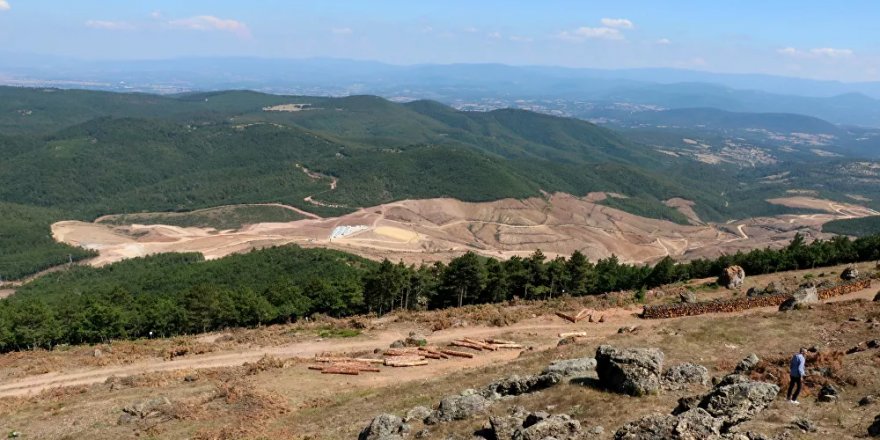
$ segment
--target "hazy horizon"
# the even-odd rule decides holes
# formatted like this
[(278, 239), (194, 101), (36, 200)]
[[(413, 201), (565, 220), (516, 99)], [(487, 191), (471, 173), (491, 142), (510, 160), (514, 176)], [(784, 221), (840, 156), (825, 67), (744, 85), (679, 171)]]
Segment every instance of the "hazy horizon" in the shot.
[(837, 10), (824, 5), (790, 1), (766, 2), (749, 1), (726, 4), (680, 1), (659, 5), (648, 2), (608, 3), (563, 1), (538, 4), (523, 2), (406, 2), (402, 1), (362, 2), (343, 0), (328, 4), (323, 2), (265, 0), (247, 4), (198, 0), (183, 3), (159, 0), (145, 4), (91, 0), (76, 3), (77, 7), (65, 11), (57, 0), (0, 0), (0, 46), (8, 53), (47, 55), (96, 60), (155, 60), (195, 57), (252, 57), (276, 59), (337, 58), (376, 61), (394, 65), (499, 63), (509, 65), (609, 69), (675, 68), (719, 73), (758, 74), (849, 82), (880, 81), (880, 32), (873, 23), (880, 12), (880, 5), (863, 1)]

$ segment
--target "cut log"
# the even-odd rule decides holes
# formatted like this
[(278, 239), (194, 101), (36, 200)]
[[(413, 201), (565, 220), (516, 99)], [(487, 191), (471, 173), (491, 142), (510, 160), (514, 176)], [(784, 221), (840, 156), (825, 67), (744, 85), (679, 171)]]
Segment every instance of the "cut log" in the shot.
[(493, 351), (497, 349), (493, 346), (494, 345), (489, 344), (469, 338), (463, 338), (462, 341), (476, 345), (484, 349), (490, 350)]
[(403, 356), (415, 354), (418, 351), (415, 349), (386, 349), (383, 354), (386, 356)]
[(493, 344), (516, 344), (516, 342), (514, 341), (504, 340), (491, 338), (484, 340), (488, 343)]
[(355, 358), (354, 361), (359, 362), (374, 364), (380, 364), (384, 363), (384, 359), (364, 358)]
[(562, 338), (573, 337), (585, 337), (587, 336), (587, 332), (567, 332), (563, 333), (559, 333), (558, 337)]
[(426, 358), (438, 360), (443, 358), (441, 354), (436, 354), (428, 352), (424, 352), (426, 353), (422, 355)]
[(429, 361), (425, 360), (402, 360), (398, 358), (390, 358), (392, 359), (387, 359), (385, 365), (393, 367), (407, 367), (427, 365)]
[(572, 316), (562, 312), (556, 312), (555, 314), (560, 317), (573, 323), (577, 322), (576, 321), (575, 317)]
[(320, 371), (328, 367), (324, 366), (312, 365), (307, 367), (311, 370), (316, 370)]
[(477, 345), (463, 341), (457, 340), (450, 342), (450, 344), (448, 345), (466, 348), (470, 348), (478, 351), (482, 351), (484, 349), (483, 348)]
[(349, 357), (329, 356), (319, 356), (315, 355), (315, 361), (324, 363), (341, 362), (347, 362), (354, 361), (354, 358)]
[(473, 358), (475, 354), (464, 352), (452, 350), (444, 349), (439, 351), (441, 351), (441, 353), (451, 356), (467, 358)]
[(346, 368), (332, 367), (328, 367), (321, 370), (322, 374), (332, 374), (355, 375), (359, 375), (359, 371), (355, 369)]
[(514, 343), (511, 343), (507, 344), (496, 344), (495, 347), (499, 349), (520, 349), (524, 348), (522, 345)]

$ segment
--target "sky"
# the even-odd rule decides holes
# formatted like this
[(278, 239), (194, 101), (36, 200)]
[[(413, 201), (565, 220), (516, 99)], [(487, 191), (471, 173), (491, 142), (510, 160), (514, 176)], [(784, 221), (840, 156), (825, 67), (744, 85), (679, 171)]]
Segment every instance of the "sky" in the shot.
[(511, 0), (285, 0), (214, 1), (200, 0), (0, 0), (0, 51), (8, 53), (50, 55), (87, 59), (147, 59), (201, 56), (250, 56), (272, 58), (332, 57), (379, 61), (396, 64), (449, 63), (494, 63), (601, 68), (669, 67), (732, 73), (759, 73), (847, 81), (880, 81), (880, 1), (831, 2), (808, 0), (671, 1)]

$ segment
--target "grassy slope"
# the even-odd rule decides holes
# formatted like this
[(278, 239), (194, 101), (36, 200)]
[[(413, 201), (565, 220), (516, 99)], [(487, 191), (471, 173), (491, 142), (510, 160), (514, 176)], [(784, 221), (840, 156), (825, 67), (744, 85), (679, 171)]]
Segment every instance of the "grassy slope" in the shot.
[(826, 223), (823, 227), (823, 231), (836, 234), (861, 237), (880, 233), (880, 216), (872, 216), (870, 217), (836, 220)]

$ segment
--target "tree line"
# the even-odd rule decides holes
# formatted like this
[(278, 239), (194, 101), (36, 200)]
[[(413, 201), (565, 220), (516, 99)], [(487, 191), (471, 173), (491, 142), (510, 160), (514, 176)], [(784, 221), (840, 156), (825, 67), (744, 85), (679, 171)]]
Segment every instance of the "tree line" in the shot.
[(502, 261), (469, 252), (446, 263), (407, 265), (386, 260), (378, 263), (338, 251), (288, 246), (266, 249), (206, 262), (199, 254), (166, 254), (124, 261), (100, 269), (81, 267), (47, 275), (28, 284), (12, 297), (0, 301), (0, 352), (66, 344), (103, 342), (114, 339), (169, 336), (228, 328), (290, 322), (319, 313), (339, 317), (362, 313), (384, 314), (399, 309), (424, 310), (521, 299), (548, 299), (563, 295), (579, 296), (656, 287), (685, 280), (717, 276), (726, 266), (740, 265), (751, 275), (880, 259), (880, 234), (853, 240), (843, 236), (807, 243), (799, 233), (784, 249), (762, 249), (681, 263), (667, 257), (652, 265), (622, 263), (615, 255), (592, 262), (581, 251), (565, 257), (549, 258), (539, 250), (526, 257), (515, 257)]

